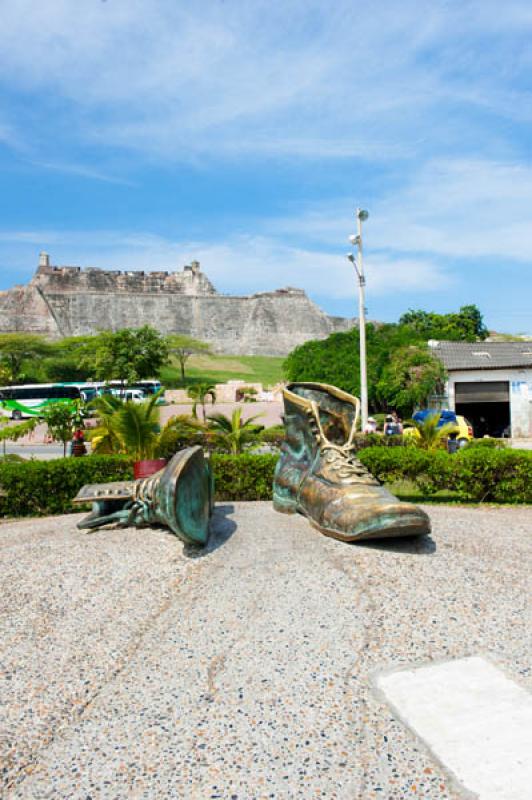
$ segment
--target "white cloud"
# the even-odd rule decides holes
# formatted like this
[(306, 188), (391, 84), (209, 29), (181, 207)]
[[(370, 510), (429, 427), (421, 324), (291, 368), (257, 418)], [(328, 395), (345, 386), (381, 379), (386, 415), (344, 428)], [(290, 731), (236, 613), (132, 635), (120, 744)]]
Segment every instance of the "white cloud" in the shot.
[[(356, 295), (356, 280), (353, 267), (337, 252), (289, 246), (276, 238), (265, 236), (238, 236), (219, 243), (174, 241), (150, 234), (107, 231), (76, 232), (42, 231), (0, 231), (0, 242), (5, 253), (12, 247), (18, 262), (22, 252), (36, 264), (38, 249), (49, 249), (52, 264), (90, 266), (112, 269), (179, 270), (193, 259), (197, 259), (218, 290), (224, 293), (241, 294), (272, 290), (290, 285), (305, 289), (309, 294), (332, 300), (339, 300)], [(427, 259), (376, 257), (371, 258), (367, 265), (368, 287), (374, 296), (387, 296), (416, 291), (430, 292), (447, 287), (453, 282), (437, 265)]]
[(496, 267), (500, 267), (501, 259), (521, 261), (532, 265), (532, 166), (526, 164), (489, 162), (484, 160), (460, 160), (435, 161), (427, 165), (404, 191), (380, 205), (375, 234), (379, 246), (401, 251), (430, 253), (448, 257), (497, 259)]
[(107, 183), (133, 186), (134, 182), (82, 164), (60, 161), (37, 161), (29, 158), (25, 160), (30, 164), (39, 168), (56, 172), (77, 176)]
[[(439, 4), (426, 0), (383, 0), (378, 5), (356, 4), (348, 0), (325, 4), (318, 0), (256, 0), (252, 3), (205, 1), (197, 5), (164, 0), (114, 0), (104, 3), (93, 0), (49, 0), (45, 3), (19, 0), (3, 4), (0, 31), (0, 71), (8, 85), (26, 94), (33, 115), (44, 115), (54, 134), (60, 128), (84, 141), (138, 148), (146, 153), (173, 158), (260, 153), (270, 156), (324, 156), (371, 158), (423, 151), (425, 138), (444, 148), (459, 138), (486, 148), (490, 143), (481, 122), (470, 112), (476, 107), (511, 118), (525, 117), (530, 106), (525, 93), (528, 37), (532, 24), (527, 2), (506, 2), (503, 14), (495, 0)], [(11, 123), (41, 145), (47, 127), (34, 122), (30, 131), (15, 111)], [(45, 105), (49, 95), (55, 99), (53, 113)], [(461, 108), (461, 123), (456, 126), (456, 108)]]
[[(410, 181), (389, 190), (371, 206), (369, 220), (365, 227), (365, 236), (369, 253), (382, 252), (400, 257), (406, 254), (423, 254), (436, 261), (443, 258), (467, 260), (486, 258), (486, 266), (498, 269), (506, 259), (532, 266), (532, 166), (524, 163), (463, 159), (432, 160), (410, 175)], [(335, 246), (347, 241), (347, 235), (354, 230), (354, 208), (351, 198), (339, 199), (310, 207), (304, 213), (269, 223), (277, 234)]]

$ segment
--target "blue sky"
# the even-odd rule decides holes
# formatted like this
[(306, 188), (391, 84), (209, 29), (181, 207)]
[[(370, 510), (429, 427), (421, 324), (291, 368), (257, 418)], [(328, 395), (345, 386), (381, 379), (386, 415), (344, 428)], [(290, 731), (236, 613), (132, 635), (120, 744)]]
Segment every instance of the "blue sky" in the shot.
[(490, 328), (532, 334), (532, 4), (527, 0), (490, 1), (442, 0), (367, 3), (339, 0), (202, 0), (198, 4), (174, 0), (0, 0), (0, 290), (30, 279), (42, 248), (51, 254), (52, 263), (132, 269), (178, 269), (195, 257), (221, 292), (248, 293), (290, 285), (304, 288), (328, 313), (354, 315), (357, 303), (353, 272), (345, 258), (357, 205), (371, 211), (365, 230), (368, 311), (371, 319), (394, 320), (409, 307), (448, 311), (470, 302), (478, 303)]

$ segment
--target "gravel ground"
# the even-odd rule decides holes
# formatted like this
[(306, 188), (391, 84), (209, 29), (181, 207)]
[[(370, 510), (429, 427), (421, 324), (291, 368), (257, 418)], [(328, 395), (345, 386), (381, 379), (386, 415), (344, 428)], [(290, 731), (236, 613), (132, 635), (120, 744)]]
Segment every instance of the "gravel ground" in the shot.
[(163, 530), (110, 530), (86, 535), (76, 530), (77, 515), (0, 524), (0, 684), (1, 688), (0, 753), (5, 798), (217, 798), (247, 800), (254, 798), (435, 798), (466, 798), (418, 739), (398, 720), (372, 687), (372, 675), (392, 667), (482, 653), (522, 686), (529, 684), (530, 619), (526, 617), (529, 592), (531, 509), (427, 506), (433, 522), (433, 536), (425, 540), (348, 545), (321, 536), (301, 518), (276, 514), (268, 503), (237, 503), (216, 508), (210, 547), (200, 556)]

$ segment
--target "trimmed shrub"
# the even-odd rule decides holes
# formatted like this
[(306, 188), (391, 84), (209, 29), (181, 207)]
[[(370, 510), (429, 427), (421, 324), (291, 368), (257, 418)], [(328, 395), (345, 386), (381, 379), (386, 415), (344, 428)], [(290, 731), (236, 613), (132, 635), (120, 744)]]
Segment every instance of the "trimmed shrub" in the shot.
[(285, 439), (285, 430), (284, 426), (281, 425), (277, 426), (272, 426), (261, 431), (259, 435), (260, 442), (273, 445), (280, 448)]
[[(532, 503), (532, 453), (507, 449), (466, 448), (452, 455), (444, 451), (424, 451), (416, 448), (383, 446), (365, 448), (360, 453), (360, 459), (371, 472), (384, 483), (410, 480), (427, 496), (442, 490), (453, 491), (461, 501), (511, 503)], [(85, 458), (73, 458), (19, 463), (6, 460), (0, 460), (0, 516), (24, 516), (68, 513), (76, 510), (71, 501), (84, 484), (132, 479), (132, 465), (128, 458), (120, 456), (90, 456)], [(243, 454), (237, 456), (214, 453), (210, 457), (216, 484), (216, 500), (221, 501), (271, 500), (275, 466), (279, 456), (275, 454)]]
[(505, 449), (508, 445), (508, 441), (503, 439), (486, 437), (479, 439), (473, 439), (464, 446), (468, 449), (474, 448), (493, 449)]
[(91, 456), (84, 458), (64, 458), (47, 461), (33, 461), (22, 463), (0, 462), (0, 487), (7, 495), (0, 494), (0, 516), (34, 516), (66, 513), (78, 510), (72, 503), (72, 499), (83, 485), (90, 483), (100, 483), (133, 478), (130, 459), (119, 456)]
[(210, 460), (214, 475), (217, 500), (272, 500), (272, 488), (275, 466), (279, 456), (272, 454), (255, 455), (245, 454), (237, 456), (213, 453)]
[(355, 452), (371, 447), (378, 447), (382, 448), (393, 447), (403, 447), (410, 446), (411, 442), (409, 438), (405, 438), (402, 434), (396, 435), (385, 435), (381, 433), (366, 433), (368, 434), (356, 433), (353, 442)]
[(506, 503), (532, 503), (532, 452), (505, 449), (465, 448), (455, 457), (453, 474), (456, 490), (466, 498), (480, 502), (491, 501)]
[(415, 483), (423, 493), (430, 495), (442, 490), (450, 490), (457, 493), (463, 500), (476, 502), (493, 501), (503, 503), (532, 503), (532, 453), (507, 449), (479, 448), (466, 448), (452, 455), (444, 451), (425, 451), (414, 448), (394, 448), (376, 447), (363, 450), (360, 454), (360, 459), (379, 480), (391, 483), (402, 480), (409, 480)]
[(214, 436), (211, 432), (193, 431), (169, 430), (165, 435), (163, 444), (157, 448), (157, 457), (169, 459), (179, 450), (198, 445), (202, 447), (205, 452), (211, 452), (214, 447)]
[[(0, 516), (39, 516), (68, 513), (80, 510), (72, 504), (72, 499), (84, 484), (132, 479), (132, 463), (128, 458), (120, 456), (90, 456), (85, 458), (72, 458), (16, 463), (5, 460), (0, 462)], [(278, 455), (243, 455), (237, 456), (212, 454), (211, 463), (215, 478), (217, 500), (271, 500), (273, 476)]]

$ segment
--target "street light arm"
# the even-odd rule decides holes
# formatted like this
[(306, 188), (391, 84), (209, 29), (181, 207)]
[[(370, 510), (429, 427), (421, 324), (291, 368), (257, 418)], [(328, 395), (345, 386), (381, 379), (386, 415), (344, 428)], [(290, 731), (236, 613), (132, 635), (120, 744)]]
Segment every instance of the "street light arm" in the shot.
[(352, 253), (348, 253), (346, 256), (347, 258), (352, 264), (359, 279), (363, 278), (356, 258)]

